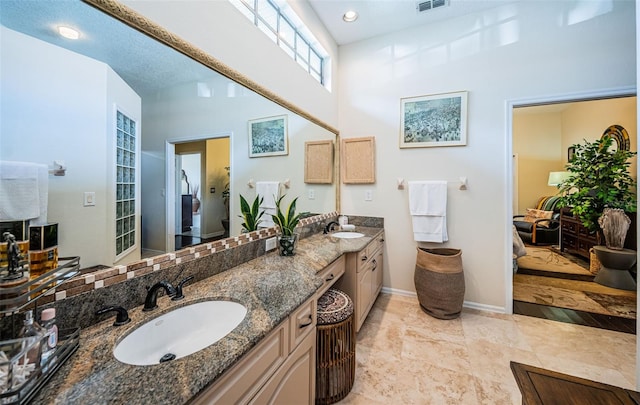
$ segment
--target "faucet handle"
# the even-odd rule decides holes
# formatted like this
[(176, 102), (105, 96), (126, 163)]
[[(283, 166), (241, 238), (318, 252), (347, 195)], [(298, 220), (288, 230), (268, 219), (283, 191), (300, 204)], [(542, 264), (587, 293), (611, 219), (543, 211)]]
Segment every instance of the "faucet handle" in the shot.
[(124, 325), (130, 322), (131, 320), (128, 315), (128, 313), (126, 309), (122, 307), (118, 306), (107, 306), (96, 311), (95, 315), (100, 315), (105, 313), (114, 311), (117, 312), (116, 319), (113, 324), (113, 326), (119, 326)]
[(173, 301), (177, 301), (183, 299), (184, 297), (182, 290), (184, 285), (186, 283), (194, 278), (194, 276), (190, 276), (180, 281), (180, 282), (175, 288), (175, 293), (173, 297), (172, 298)]

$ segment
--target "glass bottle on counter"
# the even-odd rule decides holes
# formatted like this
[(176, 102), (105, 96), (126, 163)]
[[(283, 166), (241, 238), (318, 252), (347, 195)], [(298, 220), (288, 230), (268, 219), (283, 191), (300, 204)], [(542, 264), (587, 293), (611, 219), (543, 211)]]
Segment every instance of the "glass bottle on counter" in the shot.
[(28, 310), (25, 314), (24, 325), (20, 332), (20, 337), (35, 337), (37, 341), (33, 345), (26, 353), (24, 363), (27, 364), (31, 363), (34, 364), (36, 368), (39, 368), (41, 363), (41, 349), (42, 339), (45, 335), (45, 331), (34, 319), (33, 312)]
[(41, 321), (46, 337), (43, 341), (42, 346), (41, 363), (44, 373), (52, 365), (55, 360), (53, 356), (55, 352), (58, 340), (58, 329), (55, 320), (55, 308), (49, 308), (42, 311), (41, 316)]

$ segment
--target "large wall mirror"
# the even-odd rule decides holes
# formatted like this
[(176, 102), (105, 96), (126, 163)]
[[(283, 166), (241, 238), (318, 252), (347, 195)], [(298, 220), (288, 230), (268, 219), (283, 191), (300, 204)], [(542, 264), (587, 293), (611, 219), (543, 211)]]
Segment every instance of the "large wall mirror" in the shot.
[[(171, 251), (186, 244), (179, 236), (192, 236), (192, 242), (241, 233), (240, 194), (252, 202), (258, 182), (281, 182), (281, 194), (287, 194), (286, 203), (297, 196), (299, 210), (320, 214), (337, 210), (338, 183), (309, 185), (304, 182), (305, 142), (330, 140), (337, 144), (337, 131), (228, 68), (126, 8), (108, 0), (74, 1), (39, 1), (3, 0), (0, 4), (1, 75), (0, 160), (30, 162), (54, 166), (55, 160), (67, 168), (63, 176), (48, 175), (48, 221), (59, 223), (59, 252), (61, 256), (80, 256), (82, 267), (131, 263), (147, 256)], [(249, 122), (274, 117), (285, 117), (288, 148), (286, 155), (249, 157)], [(56, 29), (64, 25), (80, 31), (78, 40), (61, 37)], [(98, 3), (108, 6), (103, 11), (93, 6)], [(188, 196), (195, 192), (199, 205)]]

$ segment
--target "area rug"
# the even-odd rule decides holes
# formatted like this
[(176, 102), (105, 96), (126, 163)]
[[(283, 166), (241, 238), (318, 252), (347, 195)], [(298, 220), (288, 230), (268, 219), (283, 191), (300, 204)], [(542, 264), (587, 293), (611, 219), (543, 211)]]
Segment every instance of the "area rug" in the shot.
[(513, 301), (520, 301), (543, 305), (570, 309), (632, 319), (636, 319), (636, 292), (616, 289), (608, 287), (589, 281), (580, 281), (520, 274), (514, 275), (513, 292)]
[[(518, 271), (521, 274), (544, 275), (549, 275), (559, 277), (563, 275), (569, 275), (574, 277), (564, 277), (586, 281), (592, 281), (594, 276), (589, 270), (583, 267), (563, 256), (554, 252), (548, 248), (527, 246), (526, 248), (527, 254), (517, 259)], [(551, 274), (543, 274), (545, 273), (553, 273)]]

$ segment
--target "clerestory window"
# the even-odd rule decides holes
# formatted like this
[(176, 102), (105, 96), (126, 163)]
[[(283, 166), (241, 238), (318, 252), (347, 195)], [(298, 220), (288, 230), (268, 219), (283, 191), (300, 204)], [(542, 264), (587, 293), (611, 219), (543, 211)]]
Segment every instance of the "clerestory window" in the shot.
[(309, 30), (285, 3), (278, 4), (277, 0), (228, 0), (268, 37), (283, 50), (316, 80), (324, 85), (326, 76), (325, 67), (325, 60), (328, 55), (315, 39)]

